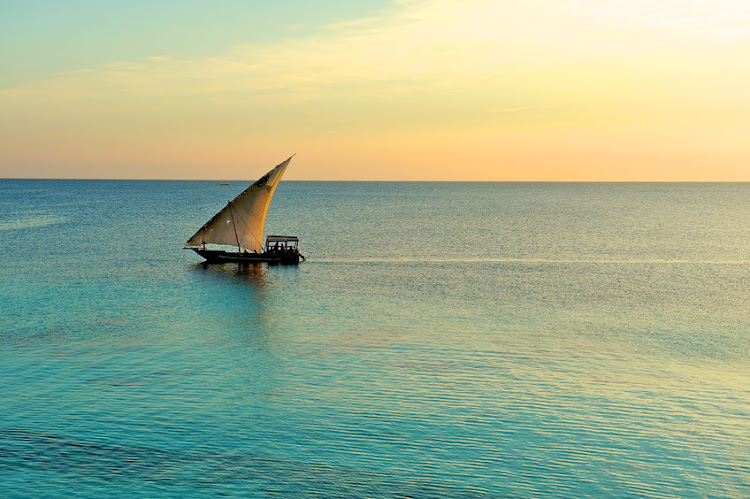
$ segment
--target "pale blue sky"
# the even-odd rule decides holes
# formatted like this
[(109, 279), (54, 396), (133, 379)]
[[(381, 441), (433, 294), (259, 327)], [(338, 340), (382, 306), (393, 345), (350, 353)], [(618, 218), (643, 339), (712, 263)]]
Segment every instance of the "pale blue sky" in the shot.
[(280, 2), (257, 0), (22, 0), (0, 0), (0, 85), (10, 85), (53, 73), (68, 71), (121, 61), (138, 60), (152, 56), (199, 57), (223, 52), (233, 46), (255, 43), (267, 43), (280, 39), (304, 36), (318, 30), (321, 26), (375, 14), (390, 2), (383, 0), (287, 0)]

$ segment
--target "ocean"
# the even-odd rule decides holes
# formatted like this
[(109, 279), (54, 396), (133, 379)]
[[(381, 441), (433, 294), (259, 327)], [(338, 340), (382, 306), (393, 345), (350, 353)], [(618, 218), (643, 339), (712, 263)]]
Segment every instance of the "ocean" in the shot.
[(0, 180), (0, 494), (4, 497), (577, 497), (750, 497), (750, 184), (281, 182), (272, 204), (265, 233), (297, 235), (307, 260), (298, 266), (206, 265), (182, 244), (211, 216), (252, 182)]

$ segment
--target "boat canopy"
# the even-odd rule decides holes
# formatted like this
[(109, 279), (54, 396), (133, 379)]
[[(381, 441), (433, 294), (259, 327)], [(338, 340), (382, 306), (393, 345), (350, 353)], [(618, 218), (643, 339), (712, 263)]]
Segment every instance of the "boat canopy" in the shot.
[(271, 235), (267, 236), (267, 242), (271, 243), (276, 242), (299, 242), (299, 241), (298, 237), (294, 236), (286, 236)]
[(263, 251), (262, 243), (265, 224), (268, 211), (275, 190), (294, 154), (286, 160), (275, 167), (231, 201), (192, 236), (186, 243), (186, 247), (196, 247), (211, 244), (235, 246), (243, 250), (259, 253)]

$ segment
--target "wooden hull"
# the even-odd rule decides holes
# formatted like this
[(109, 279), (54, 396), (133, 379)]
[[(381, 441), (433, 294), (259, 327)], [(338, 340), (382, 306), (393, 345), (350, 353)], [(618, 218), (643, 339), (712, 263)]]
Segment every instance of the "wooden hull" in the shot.
[(257, 263), (280, 264), (290, 264), (295, 265), (300, 262), (301, 256), (298, 252), (286, 251), (269, 251), (262, 253), (257, 253), (237, 252), (196, 248), (190, 248), (210, 263), (244, 263), (253, 264)]

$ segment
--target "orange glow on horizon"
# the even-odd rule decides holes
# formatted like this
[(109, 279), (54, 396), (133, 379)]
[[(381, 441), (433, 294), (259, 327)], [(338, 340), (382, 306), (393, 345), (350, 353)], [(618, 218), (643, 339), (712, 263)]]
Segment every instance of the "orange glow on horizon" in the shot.
[(428, 0), (409, 0), (392, 4), (378, 15), (321, 27), (315, 34), (245, 44), (211, 56), (180, 57), (156, 56), (59, 72), (0, 87), (0, 177), (248, 179), (296, 151), (298, 155), (286, 178), (309, 180), (666, 181), (750, 181), (750, 68), (745, 62), (750, 39), (750, 9), (742, 2), (636, 1), (628, 4), (586, 1), (570, 4), (533, 0), (523, 7), (489, 0), (473, 0), (459, 4)]

